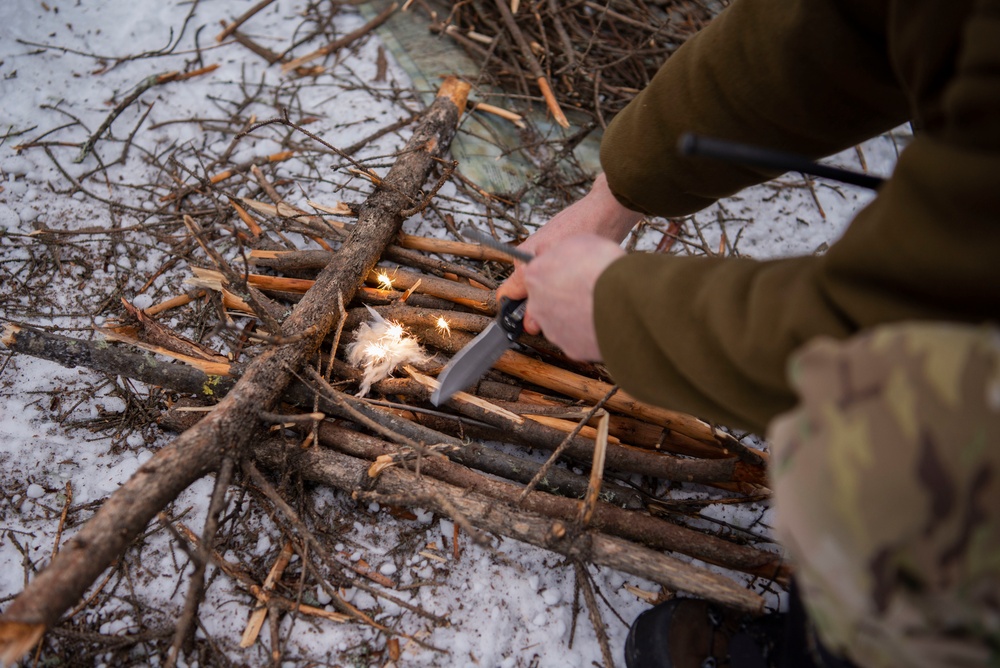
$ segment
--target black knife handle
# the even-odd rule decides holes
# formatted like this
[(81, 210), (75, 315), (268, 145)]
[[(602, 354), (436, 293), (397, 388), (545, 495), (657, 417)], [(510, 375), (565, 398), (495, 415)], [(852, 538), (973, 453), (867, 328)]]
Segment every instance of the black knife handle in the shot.
[(515, 341), (524, 331), (523, 323), (526, 306), (526, 299), (512, 300), (508, 298), (503, 298), (501, 302), (500, 311), (498, 318), (499, 324), (511, 341)]

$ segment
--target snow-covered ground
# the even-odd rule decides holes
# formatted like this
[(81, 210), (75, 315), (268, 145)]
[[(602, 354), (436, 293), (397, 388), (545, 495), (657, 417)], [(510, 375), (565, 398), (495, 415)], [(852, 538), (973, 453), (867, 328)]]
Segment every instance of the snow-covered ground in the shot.
[[(380, 52), (377, 36), (322, 62), (327, 71), (304, 82), (290, 77), (233, 41), (216, 44), (218, 28), (253, 4), (231, 0), (3, 0), (0, 11), (0, 324), (24, 323), (85, 338), (119, 308), (120, 296), (143, 308), (179, 293), (179, 267), (169, 267), (144, 288), (175, 254), (178, 237), (160, 233), (157, 225), (164, 171), (206, 173), (205, 157), (224, 153), (243, 124), (289, 112), (292, 119), (314, 118), (307, 128), (337, 146), (347, 146), (420, 108), (406, 74), (390, 57), (386, 79), (376, 82)], [(434, 652), (403, 639), (399, 665), (585, 666), (602, 660), (598, 642), (585, 612), (574, 619), (574, 570), (560, 556), (501, 538), (493, 543), (501, 556), (465, 541), (460, 560), (452, 556), (452, 522), (426, 513), (401, 521), (377, 506), (363, 507), (328, 490), (316, 489), (310, 512), (328, 519), (343, 556), (366, 562), (397, 582), (396, 595), (450, 619), (450, 626), (432, 624), (362, 591), (346, 593), (354, 605), (448, 653)], [(159, 400), (155, 391), (81, 369), (70, 369), (0, 349), (0, 605), (6, 605), (50, 559), (69, 491), (72, 496), (62, 541), (171, 436), (136, 417)], [(51, 633), (41, 656), (57, 655), (64, 646), (92, 648), (71, 658), (80, 664), (160, 663), (185, 595), (188, 560), (169, 533), (155, 521), (118, 572), (67, 625), (68, 631)], [(755, 188), (700, 214), (686, 226), (684, 252), (719, 252), (724, 229), (727, 252), (760, 258), (822, 251), (869, 196), (864, 191), (816, 182), (810, 191), (790, 175), (780, 183)], [(284, 616), (281, 626), (288, 665), (387, 665), (386, 636), (366, 626)], [(269, 631), (250, 649), (237, 647), (254, 600), (216, 571), (202, 607), (201, 652), (188, 658), (191, 663), (259, 665), (268, 661)], [(233, 489), (228, 511), (256, 532), (226, 535), (227, 557), (264, 575), (281, 548), (279, 530), (249, 497)], [(304, 206), (305, 200), (361, 199), (349, 178), (332, 178), (335, 157), (318, 151), (283, 162), (273, 177), (309, 187), (286, 189), (289, 202)], [(318, 25), (330, 4), (277, 0), (243, 28), (255, 41), (279, 51)], [(612, 649), (619, 661), (629, 622), (648, 605), (625, 585), (656, 593), (657, 586), (613, 571), (590, 569), (601, 594)], [(152, 87), (122, 113), (92, 154), (75, 163), (81, 146), (115, 107), (149, 76), (216, 64), (220, 67), (204, 75)], [(213, 479), (203, 479), (188, 489), (168, 512), (198, 532), (206, 513)], [(280, 151), (279, 130), (261, 130), (236, 144), (229, 161), (235, 164)], [(900, 138), (885, 137), (867, 143), (860, 149), (872, 173), (889, 174)], [(386, 157), (403, 145), (406, 129), (373, 141), (361, 155)], [(355, 9), (339, 10), (325, 36), (345, 34), (365, 21)], [(106, 640), (82, 640), (75, 630), (132, 638), (125, 653)], [(409, 220), (408, 231), (441, 236), (448, 233), (430, 219)], [(652, 248), (661, 240), (662, 221), (643, 228), (638, 248)], [(322, 606), (330, 600), (321, 590), (309, 589), (304, 602)], [(834, 161), (858, 169), (859, 156), (852, 149)], [(295, 49), (298, 56), (325, 43), (319, 37)], [(439, 560), (417, 554), (435, 542)], [(455, 188), (446, 186), (441, 195), (457, 198)]]

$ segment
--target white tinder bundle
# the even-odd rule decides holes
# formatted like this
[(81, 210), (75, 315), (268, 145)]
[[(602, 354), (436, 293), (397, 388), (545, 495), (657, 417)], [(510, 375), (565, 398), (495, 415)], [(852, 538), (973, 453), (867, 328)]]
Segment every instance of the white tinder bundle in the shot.
[(357, 329), (354, 340), (347, 348), (347, 360), (353, 366), (363, 368), (363, 376), (360, 388), (356, 396), (363, 396), (367, 394), (372, 384), (389, 376), (398, 366), (409, 363), (421, 363), (428, 358), (416, 339), (408, 335), (400, 324), (385, 319), (375, 311), (366, 305), (374, 319), (371, 323), (367, 322), (361, 323)]

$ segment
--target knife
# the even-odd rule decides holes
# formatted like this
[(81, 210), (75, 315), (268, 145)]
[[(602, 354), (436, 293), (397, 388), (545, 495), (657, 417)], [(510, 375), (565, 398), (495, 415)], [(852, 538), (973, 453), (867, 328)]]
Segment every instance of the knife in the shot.
[[(512, 300), (504, 298), (497, 318), (453, 357), (438, 376), (439, 383), (430, 398), (432, 404), (438, 406), (450, 399), (456, 392), (466, 389), (482, 376), (514, 343), (523, 331), (523, 322), (526, 305), (526, 299)], [(491, 237), (474, 230), (464, 232), (463, 235), (525, 262), (530, 261), (533, 256), (512, 246), (498, 242)]]
[(526, 300), (514, 300), (504, 299), (498, 317), (453, 357), (438, 376), (439, 383), (430, 398), (432, 404), (439, 406), (457, 392), (466, 389), (485, 373), (514, 343), (523, 331), (523, 322)]

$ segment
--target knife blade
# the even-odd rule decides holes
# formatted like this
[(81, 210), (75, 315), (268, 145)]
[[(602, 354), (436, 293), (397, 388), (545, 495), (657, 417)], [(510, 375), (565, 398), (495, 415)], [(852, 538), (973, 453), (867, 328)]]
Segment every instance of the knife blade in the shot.
[(498, 317), (453, 357), (438, 376), (439, 384), (430, 397), (432, 405), (439, 406), (457, 392), (466, 389), (485, 373), (514, 343), (523, 331), (523, 322), (526, 300), (509, 300), (505, 299)]
[[(431, 404), (438, 406), (452, 397), (456, 392), (466, 389), (485, 373), (514, 343), (523, 331), (523, 322), (526, 304), (524, 299), (516, 300), (503, 299), (498, 317), (453, 357), (438, 376), (439, 385), (431, 395)], [(533, 255), (498, 240), (473, 228), (463, 231), (462, 235), (481, 244), (503, 252), (526, 263), (533, 259)]]

